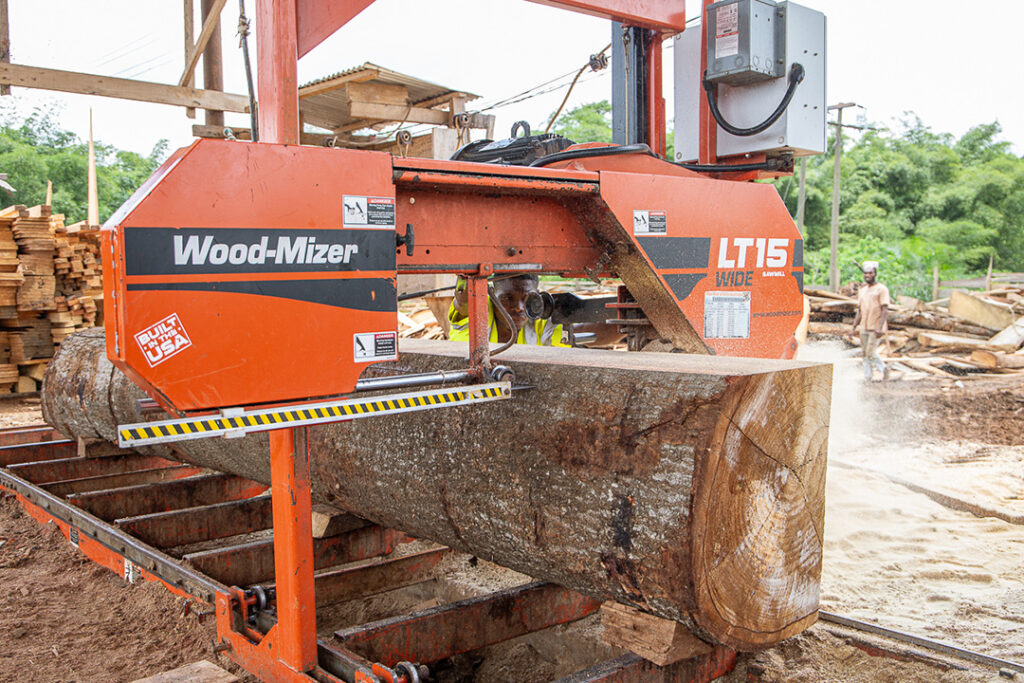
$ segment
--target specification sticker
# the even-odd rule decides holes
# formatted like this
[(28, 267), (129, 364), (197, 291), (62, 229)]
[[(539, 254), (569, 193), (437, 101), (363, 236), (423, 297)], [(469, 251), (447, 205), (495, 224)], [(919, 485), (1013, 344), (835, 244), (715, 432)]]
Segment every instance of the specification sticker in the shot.
[(177, 314), (171, 314), (158, 322), (137, 333), (134, 337), (148, 364), (152, 367), (157, 366), (192, 345), (191, 341)]
[(709, 339), (713, 338), (726, 339), (748, 339), (750, 335), (751, 306), (750, 308), (751, 292), (705, 292), (704, 319), (704, 338)]
[(635, 210), (633, 214), (634, 235), (667, 235), (667, 213), (663, 211)]
[(738, 16), (738, 2), (718, 8), (716, 12), (716, 24), (715, 57), (719, 58), (736, 55), (739, 49)]
[(381, 332), (377, 333), (358, 333), (354, 335), (354, 362), (366, 362), (386, 360), (396, 360), (398, 356), (397, 347), (397, 332)]
[(343, 195), (343, 227), (363, 228), (395, 229), (395, 199), (386, 197), (375, 197)]

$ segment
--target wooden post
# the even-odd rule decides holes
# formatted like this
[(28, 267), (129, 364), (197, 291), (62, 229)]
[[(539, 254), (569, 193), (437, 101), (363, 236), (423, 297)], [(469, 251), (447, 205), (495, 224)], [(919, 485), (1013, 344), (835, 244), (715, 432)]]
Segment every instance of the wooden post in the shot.
[(939, 267), (936, 263), (933, 267), (933, 269), (932, 302), (937, 301), (939, 297)]
[(987, 270), (985, 285), (985, 291), (987, 292), (991, 291), (992, 287), (993, 264), (994, 260), (994, 255), (990, 253), (990, 257)]
[[(194, 33), (194, 5), (193, 0), (183, 0), (184, 20), (184, 55), (186, 65), (192, 62), (192, 57), (195, 50)], [(183, 85), (189, 87), (194, 87), (194, 73), (190, 73)], [(196, 109), (189, 106), (186, 110), (186, 116), (191, 119), (196, 119)]]
[[(211, 34), (202, 53), (203, 62), (204, 82), (203, 86), (205, 90), (223, 91), (223, 81), (222, 46), (219, 20), (218, 18)], [(219, 13), (224, 3), (217, 0), (202, 0), (201, 4), (204, 22), (213, 11)], [(205, 124), (224, 127), (224, 112), (206, 109), (205, 114)]]
[(89, 127), (88, 160), (87, 217), (88, 217), (88, 225), (93, 226), (99, 225), (98, 203), (98, 194), (92, 119), (92, 112), (90, 108)]
[[(8, 16), (8, 4), (7, 0), (0, 0), (0, 62), (10, 63), (9, 17)], [(11, 95), (11, 86), (5, 83), (0, 85), (0, 95)]]

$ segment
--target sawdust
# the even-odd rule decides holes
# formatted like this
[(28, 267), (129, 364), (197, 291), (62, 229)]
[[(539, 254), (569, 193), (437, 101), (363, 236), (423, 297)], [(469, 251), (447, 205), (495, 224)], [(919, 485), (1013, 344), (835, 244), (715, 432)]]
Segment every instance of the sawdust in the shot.
[(239, 674), (239, 669), (210, 653), (212, 625), (201, 626), (194, 615), (185, 615), (185, 600), (154, 583), (132, 585), (79, 553), (53, 525), (43, 526), (24, 513), (13, 496), (0, 496), (0, 582), (4, 595), (0, 607), (0, 683), (52, 683), (58, 681), (131, 681), (206, 658)]
[(10, 398), (0, 398), (0, 429), (23, 426), (42, 424), (43, 422), (41, 414), (40, 401), (39, 397), (12, 397)]

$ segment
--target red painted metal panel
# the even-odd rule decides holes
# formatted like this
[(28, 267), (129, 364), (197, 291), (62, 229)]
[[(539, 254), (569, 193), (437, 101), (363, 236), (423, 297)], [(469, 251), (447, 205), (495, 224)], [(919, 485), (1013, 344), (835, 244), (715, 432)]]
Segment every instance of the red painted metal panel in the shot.
[(35, 443), (29, 443), (6, 446), (0, 446), (0, 467), (7, 467), (14, 464), (56, 460), (77, 456), (77, 442), (70, 440), (60, 440)]
[(297, 14), (297, 36), (298, 56), (302, 57), (374, 2), (374, 0), (296, 0)]
[(536, 3), (562, 8), (600, 17), (608, 18), (622, 23), (654, 29), (667, 34), (682, 32), (685, 28), (685, 0), (529, 0)]
[[(296, 4), (295, 0), (256, 0), (257, 66), (259, 112), (258, 123), (260, 141), (288, 144), (299, 144), (299, 131), (297, 63), (298, 58)], [(329, 4), (321, 0), (321, 5)]]

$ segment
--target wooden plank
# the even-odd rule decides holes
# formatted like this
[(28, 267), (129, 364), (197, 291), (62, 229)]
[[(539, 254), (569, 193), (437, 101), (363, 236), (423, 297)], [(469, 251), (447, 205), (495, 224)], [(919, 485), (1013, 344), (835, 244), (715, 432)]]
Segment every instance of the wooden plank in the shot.
[(248, 97), (242, 95), (143, 81), (15, 64), (0, 64), (0, 83), (29, 88), (108, 97), (186, 107), (212, 109), (240, 113), (248, 113)]
[(1024, 368), (1024, 355), (1002, 353), (979, 349), (971, 352), (971, 360), (984, 367), (991, 368), (1007, 368), (1011, 369)]
[(367, 522), (351, 514), (326, 504), (317, 504), (312, 507), (311, 518), (312, 534), (314, 538), (320, 539), (338, 535), (351, 530), (365, 526)]
[(687, 659), (710, 653), (714, 647), (695, 636), (679, 622), (666, 619), (642, 612), (635, 608), (613, 602), (606, 602), (601, 606), (602, 628), (602, 641), (610, 645), (628, 650), (660, 666), (665, 666)]
[(1013, 351), (1021, 347), (1024, 342), (1024, 317), (1020, 317), (989, 340), (989, 344), (996, 347), (1005, 349), (1009, 351)]
[(1013, 323), (1015, 317), (1009, 305), (996, 302), (961, 291), (953, 291), (950, 296), (949, 313), (974, 324), (994, 330), (1001, 330)]
[(397, 105), (352, 101), (349, 108), (349, 113), (352, 119), (363, 119), (375, 121), (404, 121), (408, 123), (419, 123), (446, 126), (451, 116), (447, 111)]
[(379, 70), (372, 68), (364, 68), (348, 74), (341, 75), (326, 81), (305, 86), (299, 89), (299, 96), (300, 100), (308, 97), (338, 89), (352, 82), (363, 82), (372, 80), (378, 77), (380, 74)]
[(998, 350), (1004, 350), (992, 345), (989, 340), (981, 339), (976, 339), (958, 335), (939, 333), (941, 332), (922, 332), (917, 335), (918, 342), (923, 346), (933, 348), (956, 349), (961, 349), (994, 348)]
[[(184, 30), (184, 53), (185, 63), (188, 64), (191, 59), (195, 49), (194, 30), (194, 4), (193, 0), (183, 0)], [(197, 116), (195, 108), (186, 108), (186, 114), (188, 118), (193, 119)], [(194, 75), (193, 73), (183, 85), (187, 87), (194, 87)]]
[(190, 56), (186, 55), (187, 59), (185, 68), (179, 80), (178, 85), (184, 88), (193, 78), (193, 73), (199, 58), (202, 54), (211, 38), (215, 29), (219, 27), (220, 15), (227, 0), (213, 0), (213, 5), (210, 12), (205, 18), (199, 37)]
[(152, 676), (135, 680), (134, 683), (235, 683), (240, 680), (239, 678), (206, 659), (200, 661)]

